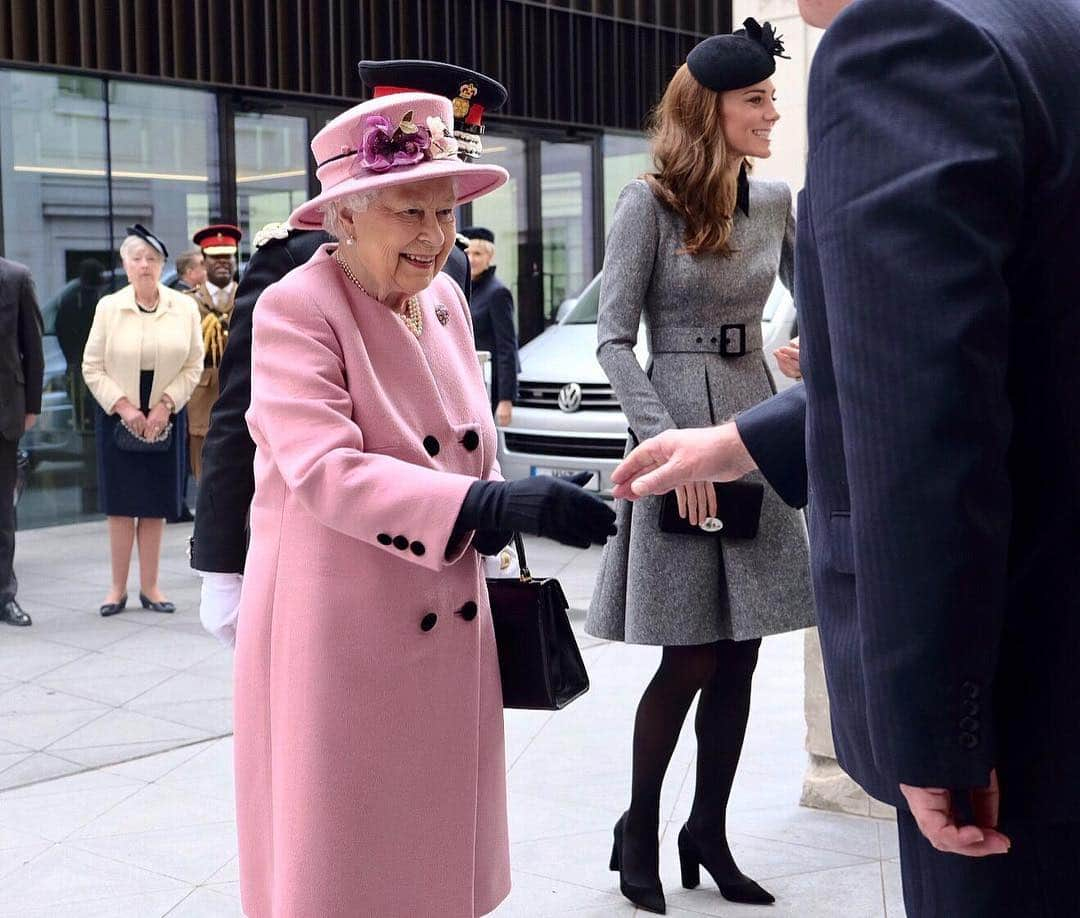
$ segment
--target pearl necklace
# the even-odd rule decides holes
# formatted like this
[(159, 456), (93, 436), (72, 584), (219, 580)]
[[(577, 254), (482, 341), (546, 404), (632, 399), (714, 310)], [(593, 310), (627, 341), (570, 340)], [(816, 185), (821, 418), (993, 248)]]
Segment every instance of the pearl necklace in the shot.
[[(423, 315), (419, 299), (414, 295), (406, 300), (404, 310), (398, 314), (408, 328), (416, 338), (420, 338), (423, 331)], [(375, 299), (358, 280), (346, 262), (340, 257), (335, 254), (334, 259), (339, 265), (345, 274), (360, 291), (371, 298)]]

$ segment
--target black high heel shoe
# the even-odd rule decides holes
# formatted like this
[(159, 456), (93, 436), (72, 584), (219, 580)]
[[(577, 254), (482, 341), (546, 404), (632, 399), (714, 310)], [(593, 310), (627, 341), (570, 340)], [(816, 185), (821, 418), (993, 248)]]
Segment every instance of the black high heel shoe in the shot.
[(687, 889), (695, 889), (700, 883), (700, 867), (703, 865), (717, 883), (721, 895), (728, 901), (745, 904), (769, 905), (775, 903), (775, 897), (750, 878), (744, 876), (735, 882), (724, 882), (718, 879), (719, 871), (707, 863), (702, 848), (696, 841), (684, 824), (678, 838), (678, 845), (683, 886)]
[(116, 603), (106, 603), (101, 605), (99, 609), (100, 616), (107, 617), (120, 613), (125, 610), (128, 598), (126, 592)]
[(614, 826), (614, 842), (609, 868), (620, 873), (620, 890), (623, 896), (643, 910), (658, 914), (666, 914), (666, 903), (663, 889), (658, 876), (654, 885), (645, 886), (629, 883), (622, 874), (623, 833), (626, 816), (625, 812)]
[(146, 595), (140, 592), (139, 596), (142, 608), (161, 613), (174, 613), (176, 608), (174, 603), (166, 600), (158, 602), (150, 600)]

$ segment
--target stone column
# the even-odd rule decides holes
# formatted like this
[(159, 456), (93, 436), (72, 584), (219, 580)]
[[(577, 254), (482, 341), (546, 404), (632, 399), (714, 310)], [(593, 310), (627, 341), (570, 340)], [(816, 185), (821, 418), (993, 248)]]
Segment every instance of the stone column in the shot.
[[(779, 61), (774, 78), (781, 120), (773, 134), (772, 157), (755, 163), (754, 175), (786, 180), (796, 191), (803, 185), (807, 146), (806, 117), (807, 82), (811, 60), (822, 33), (806, 25), (799, 15), (797, 0), (732, 0), (732, 22), (736, 29), (749, 15), (760, 21), (768, 20), (781, 35), (790, 61)], [(861, 815), (888, 818), (893, 816), (892, 809), (873, 800), (841, 769), (836, 761), (829, 716), (829, 707), (817, 630), (809, 629), (805, 638), (805, 713), (809, 759), (801, 801), (804, 806)]]

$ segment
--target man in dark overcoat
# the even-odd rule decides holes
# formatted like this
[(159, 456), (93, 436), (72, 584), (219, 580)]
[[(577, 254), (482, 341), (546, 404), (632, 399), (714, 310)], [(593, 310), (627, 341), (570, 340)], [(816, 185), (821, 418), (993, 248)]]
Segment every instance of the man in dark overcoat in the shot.
[[(214, 405), (202, 453), (202, 467), (191, 548), (191, 567), (204, 574), (201, 614), (204, 625), (225, 642), (232, 644), (247, 546), (247, 517), (254, 490), (254, 447), (244, 416), (252, 400), (250, 379), (252, 314), (259, 296), (265, 288), (311, 258), (318, 248), (332, 239), (324, 231), (296, 230), (285, 224), (271, 224), (254, 236), (255, 251), (241, 279), (230, 320), (228, 343), (221, 360), (219, 372), (220, 393)], [(471, 103), (464, 119), (455, 118), (454, 131), (463, 158), (474, 159), (480, 153), (483, 110), (497, 110), (507, 99), (504, 86), (476, 72), (438, 61), (360, 61), (359, 74), (374, 96), (405, 91), (418, 91), (457, 97), (463, 87), (469, 87)], [(469, 295), (470, 289), (468, 262), (463, 252), (455, 245), (443, 270)]]
[(790, 503), (808, 503), (813, 574), (836, 749), (840, 763), (869, 793), (897, 807), (905, 903), (909, 916), (1056, 918), (1080, 913), (1080, 405), (1079, 302), (1075, 263), (1080, 237), (1080, 4), (1069, 0), (799, 0), (806, 19), (827, 29), (810, 72), (808, 179), (798, 207), (797, 302), (800, 310), (801, 368), (807, 382), (711, 431), (669, 431), (642, 446), (616, 475), (624, 494), (641, 472), (634, 494), (655, 493), (689, 479), (734, 477), (756, 464)]
[(22, 265), (0, 257), (0, 621), (17, 626), (32, 625), (31, 617), (23, 611), (16, 599), (18, 584), (14, 573), (15, 521), (14, 499), (17, 473), (17, 449), (20, 436), (34, 425), (41, 410), (44, 367), (42, 339), (42, 320), (30, 271)]

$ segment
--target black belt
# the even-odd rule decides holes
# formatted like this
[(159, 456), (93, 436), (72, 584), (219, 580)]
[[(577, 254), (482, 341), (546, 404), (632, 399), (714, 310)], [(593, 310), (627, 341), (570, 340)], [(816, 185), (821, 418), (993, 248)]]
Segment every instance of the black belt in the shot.
[(658, 327), (650, 330), (650, 353), (711, 353), (727, 358), (738, 357), (762, 348), (761, 324), (748, 325), (740, 323), (722, 325), (718, 327)]

